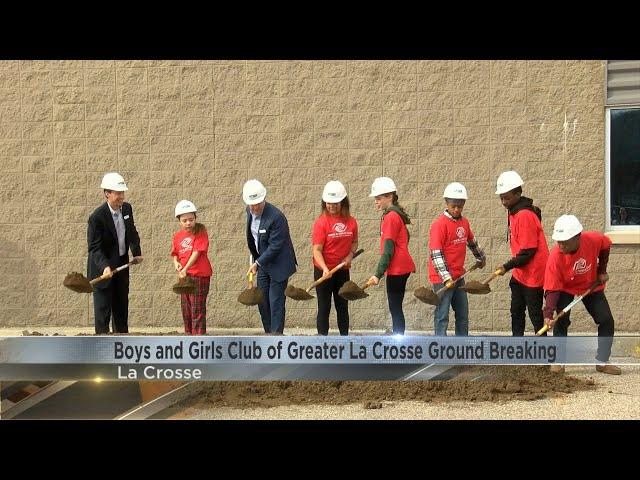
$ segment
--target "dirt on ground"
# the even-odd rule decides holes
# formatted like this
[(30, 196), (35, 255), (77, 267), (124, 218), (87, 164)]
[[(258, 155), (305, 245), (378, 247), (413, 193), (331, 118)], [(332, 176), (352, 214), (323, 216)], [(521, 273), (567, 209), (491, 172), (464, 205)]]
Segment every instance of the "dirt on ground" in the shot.
[(383, 408), (383, 402), (412, 400), (426, 402), (448, 402), (457, 400), (478, 402), (483, 401), (535, 400), (583, 390), (595, 389), (595, 383), (591, 378), (584, 380), (569, 376), (551, 373), (546, 366), (474, 366), (470, 367), (459, 367), (462, 373), (447, 381), (239, 381), (209, 382), (197, 397), (182, 402), (184, 406), (232, 407), (236, 408), (273, 407), (288, 405), (305, 405), (314, 404), (337, 405), (360, 403), (367, 409)]

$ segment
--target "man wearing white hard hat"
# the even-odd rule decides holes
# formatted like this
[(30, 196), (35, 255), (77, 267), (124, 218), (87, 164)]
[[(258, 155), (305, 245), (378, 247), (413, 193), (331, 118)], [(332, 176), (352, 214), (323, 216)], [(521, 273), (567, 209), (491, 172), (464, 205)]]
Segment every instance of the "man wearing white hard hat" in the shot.
[(458, 182), (452, 182), (446, 186), (443, 195), (446, 210), (431, 223), (429, 234), (429, 241), (430, 259), (428, 263), (429, 273), (429, 280), (433, 285), (434, 292), (443, 288), (447, 289), (434, 311), (434, 331), (436, 336), (446, 336), (449, 322), (449, 308), (453, 307), (455, 319), (455, 336), (468, 336), (468, 301), (466, 292), (458, 288), (464, 284), (464, 279), (457, 280), (465, 273), (466, 248), (469, 248), (476, 259), (480, 268), (484, 268), (486, 261), (485, 254), (478, 244), (472, 231), (468, 219), (461, 215), (468, 197), (466, 187)]
[(498, 176), (496, 192), (507, 211), (507, 238), (512, 256), (510, 260), (494, 269), (498, 274), (503, 275), (508, 271), (512, 272), (509, 284), (511, 292), (511, 304), (510, 308), (512, 336), (525, 336), (525, 313), (527, 309), (535, 333), (543, 327), (544, 321), (542, 313), (544, 274), (549, 251), (541, 221), (541, 210), (533, 204), (533, 200), (522, 195), (522, 186), (524, 182), (516, 171), (505, 171)]
[[(560, 312), (573, 300), (575, 295), (582, 295), (592, 287), (598, 280), (600, 284), (581, 300), (598, 327), (597, 371), (616, 375), (621, 373), (620, 368), (608, 363), (611, 354), (614, 332), (614, 320), (604, 290), (609, 277), (606, 271), (612, 241), (600, 232), (592, 231), (583, 231), (583, 227), (575, 215), (563, 215), (555, 221), (552, 237), (557, 243), (551, 250), (546, 267), (544, 284), (545, 296), (545, 305), (543, 309), (546, 324), (553, 329), (553, 336), (567, 336), (570, 319), (570, 310), (557, 321), (552, 320), (554, 311)], [(564, 366), (552, 365), (551, 370), (558, 373), (564, 372)]]
[(95, 284), (93, 295), (96, 334), (108, 334), (110, 321), (113, 317), (113, 333), (128, 333), (128, 314), (129, 270), (125, 269), (115, 275), (111, 272), (118, 267), (129, 263), (129, 250), (131, 250), (134, 262), (139, 263), (143, 260), (141, 252), (139, 235), (135, 226), (131, 204), (124, 201), (124, 192), (128, 190), (123, 177), (114, 171), (104, 175), (100, 187), (103, 191), (106, 201), (91, 214), (88, 221), (88, 248), (87, 271), (88, 278), (92, 279), (104, 274), (113, 275), (110, 279)]
[(257, 286), (262, 290), (265, 301), (258, 306), (265, 333), (270, 334), (283, 334), (285, 322), (285, 304), (286, 300), (285, 291), (289, 278), (296, 270), (297, 262), (287, 220), (283, 213), (273, 205), (265, 201), (267, 190), (260, 181), (253, 179), (244, 183), (242, 196), (246, 205), (247, 221), (246, 231), (247, 245), (254, 261), (247, 273), (257, 274)]

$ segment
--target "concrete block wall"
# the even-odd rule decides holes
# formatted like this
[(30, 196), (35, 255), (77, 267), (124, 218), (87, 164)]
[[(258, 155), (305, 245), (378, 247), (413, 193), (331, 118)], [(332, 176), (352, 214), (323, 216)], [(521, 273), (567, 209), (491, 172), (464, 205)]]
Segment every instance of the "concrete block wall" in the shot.
[[(412, 216), (410, 249), (419, 269), (409, 280), (405, 304), (408, 329), (432, 330), (433, 308), (415, 300), (412, 290), (426, 283), (429, 223), (443, 210), (442, 191), (451, 180), (463, 182), (471, 195), (464, 212), (489, 259), (486, 271), (469, 276), (480, 280), (510, 255), (505, 239), (506, 214), (494, 192), (498, 174), (515, 168), (525, 179), (524, 192), (542, 208), (548, 242), (555, 218), (564, 213), (576, 213), (587, 229), (604, 229), (604, 61), (128, 61), (0, 61), (0, 159), (5, 187), (0, 190), (0, 326), (93, 325), (92, 296), (73, 293), (61, 285), (66, 272), (86, 272), (86, 228), (88, 215), (103, 201), (99, 185), (105, 171), (119, 171), (127, 182), (145, 262), (131, 270), (130, 331), (139, 326), (182, 326), (179, 298), (169, 290), (175, 279), (168, 253), (177, 224), (172, 213), (176, 202), (186, 197), (199, 207), (199, 219), (208, 226), (214, 275), (208, 302), (208, 327), (260, 327), (258, 312), (235, 301), (245, 284), (248, 255), (244, 239), (245, 218), (241, 187), (248, 178), (258, 178), (268, 187), (268, 200), (283, 210), (288, 217), (300, 265), (290, 283), (304, 288), (312, 282), (310, 230), (319, 211), (321, 191), (327, 180), (340, 179), (346, 186), (361, 230), (360, 244), (367, 252), (353, 265), (352, 278), (362, 282), (372, 274), (377, 263), (379, 215), (368, 196), (372, 179), (383, 174), (395, 179), (401, 202)], [(640, 249), (636, 246), (613, 246), (608, 294), (619, 331), (640, 329), (640, 299), (631, 292), (640, 291)], [(503, 277), (492, 282), (492, 295), (470, 297), (471, 329), (510, 330), (508, 281)], [(391, 326), (384, 286), (370, 289), (370, 298), (351, 303), (352, 328), (386, 329)], [(287, 326), (315, 326), (316, 302), (287, 301)], [(581, 305), (574, 312), (574, 329), (596, 330)]]

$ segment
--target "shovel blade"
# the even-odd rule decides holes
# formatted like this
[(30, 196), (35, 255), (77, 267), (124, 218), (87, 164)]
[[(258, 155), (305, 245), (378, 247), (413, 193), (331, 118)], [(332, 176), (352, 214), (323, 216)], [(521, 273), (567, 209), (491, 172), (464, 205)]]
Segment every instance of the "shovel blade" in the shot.
[(488, 284), (472, 280), (468, 282), (464, 285), (458, 288), (461, 290), (471, 294), (487, 294), (491, 292), (491, 290)]
[(66, 275), (65, 279), (63, 281), (63, 285), (73, 291), (79, 293), (93, 293), (93, 288), (88, 279), (87, 279), (81, 274), (77, 272), (73, 272)]
[(366, 292), (353, 281), (346, 281), (340, 289), (338, 293), (344, 299), (349, 301), (361, 299), (365, 298), (369, 296)]
[(252, 306), (260, 304), (264, 301), (263, 291), (256, 287), (252, 287), (244, 290), (238, 297), (238, 301), (244, 305), (248, 306)]
[(306, 290), (289, 285), (285, 290), (285, 294), (286, 296), (295, 300), (310, 300), (316, 298), (309, 294)]
[(423, 302), (427, 304), (436, 306), (440, 303), (441, 297), (431, 290), (425, 287), (420, 287), (414, 291), (414, 296)]

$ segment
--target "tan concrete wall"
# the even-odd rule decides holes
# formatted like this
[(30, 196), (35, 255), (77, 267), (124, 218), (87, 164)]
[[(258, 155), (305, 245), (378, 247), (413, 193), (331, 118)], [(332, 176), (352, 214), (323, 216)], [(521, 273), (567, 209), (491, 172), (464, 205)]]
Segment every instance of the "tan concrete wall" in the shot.
[[(312, 281), (310, 231), (318, 211), (322, 186), (334, 178), (346, 184), (361, 231), (360, 245), (368, 251), (352, 270), (354, 279), (363, 280), (373, 273), (377, 259), (379, 215), (367, 195), (373, 178), (387, 174), (398, 184), (400, 200), (413, 216), (410, 248), (420, 270), (410, 278), (404, 306), (409, 329), (432, 330), (432, 308), (416, 301), (411, 292), (426, 281), (428, 224), (442, 210), (441, 191), (449, 181), (462, 181), (471, 193), (465, 212), (492, 266), (508, 259), (505, 213), (493, 192), (499, 172), (513, 167), (525, 178), (525, 193), (541, 205), (548, 239), (555, 217), (568, 212), (578, 215), (587, 229), (604, 229), (604, 61), (4, 61), (0, 63), (0, 159), (4, 179), (0, 195), (0, 326), (93, 325), (91, 296), (72, 293), (62, 286), (63, 275), (72, 270), (86, 273), (86, 218), (101, 203), (100, 178), (113, 169), (125, 175), (146, 261), (132, 270), (130, 326), (182, 326), (178, 299), (168, 288), (175, 281), (168, 255), (172, 233), (178, 228), (172, 214), (175, 203), (184, 197), (195, 202), (211, 235), (210, 257), (215, 269), (209, 301), (208, 329), (260, 325), (257, 309), (246, 308), (235, 301), (243, 286), (248, 257), (244, 239), (244, 208), (240, 194), (244, 180), (257, 177), (268, 187), (268, 199), (287, 214), (301, 267), (290, 283), (305, 287)], [(640, 249), (615, 246), (611, 254), (609, 295), (618, 329), (640, 330)], [(492, 283), (493, 295), (470, 297), (471, 329), (510, 330), (509, 293), (505, 277)], [(372, 290), (370, 298), (351, 304), (352, 326), (384, 329), (390, 325), (384, 287)], [(287, 301), (287, 326), (314, 326), (316, 304)], [(575, 329), (595, 330), (581, 305), (575, 312)]]

